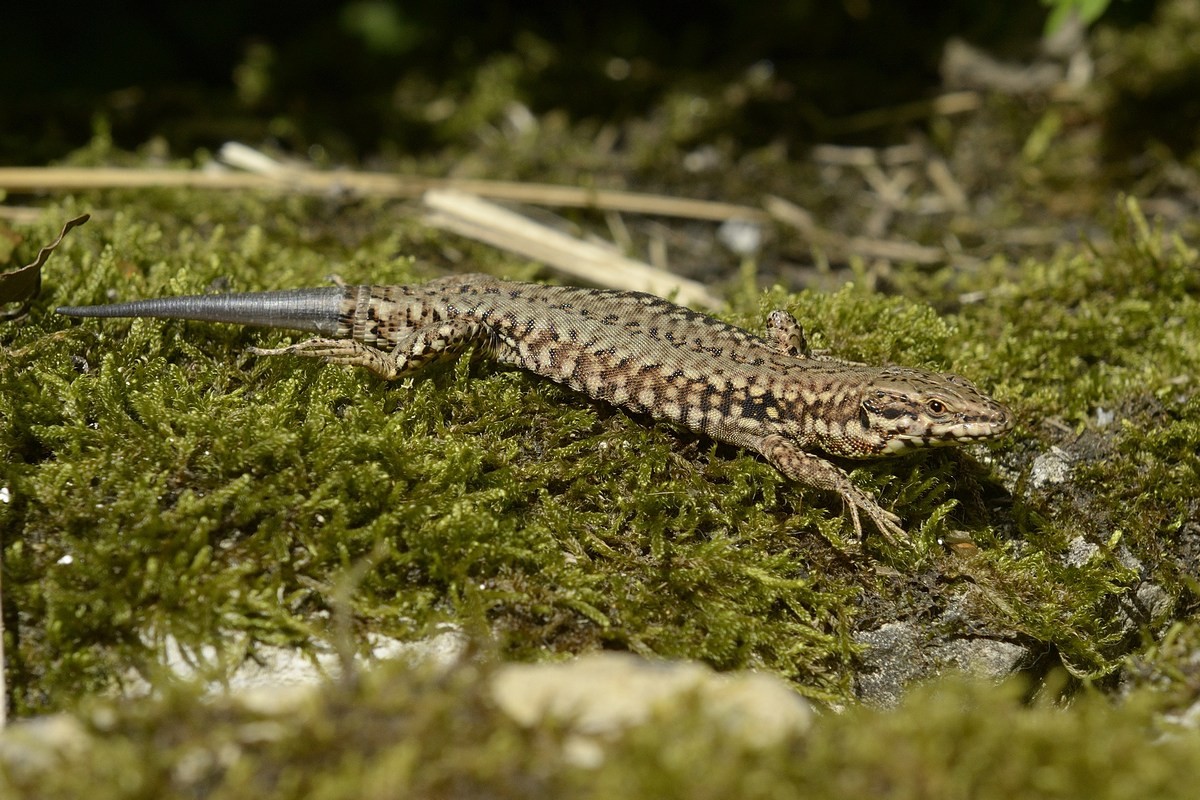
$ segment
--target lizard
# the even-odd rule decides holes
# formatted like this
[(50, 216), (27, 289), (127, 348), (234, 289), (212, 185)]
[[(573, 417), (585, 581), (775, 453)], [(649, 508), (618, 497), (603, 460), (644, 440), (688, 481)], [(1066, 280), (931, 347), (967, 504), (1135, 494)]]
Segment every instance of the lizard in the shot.
[(279, 348), (249, 348), (252, 354), (267, 356), (286, 354), (363, 367), (387, 381), (409, 375), (432, 360), (457, 354), (473, 344), (500, 363), (522, 368), (623, 409), (688, 428), (713, 439), (756, 452), (791, 481), (841, 496), (860, 541), (863, 535), (860, 511), (893, 544), (904, 533), (899, 516), (885, 509), (828, 457), (858, 459), (897, 454), (916, 447), (989, 440), (1007, 433), (1014, 425), (1013, 413), (962, 377), (897, 366), (876, 367), (812, 353), (796, 317), (781, 308), (768, 314), (765, 338), (651, 294), (630, 291), (543, 285), (467, 273), (415, 285), (339, 285), (323, 288), (169, 297), (95, 306), (59, 307), (57, 313), (78, 317), (149, 317), (229, 323), (310, 332), (318, 336)]

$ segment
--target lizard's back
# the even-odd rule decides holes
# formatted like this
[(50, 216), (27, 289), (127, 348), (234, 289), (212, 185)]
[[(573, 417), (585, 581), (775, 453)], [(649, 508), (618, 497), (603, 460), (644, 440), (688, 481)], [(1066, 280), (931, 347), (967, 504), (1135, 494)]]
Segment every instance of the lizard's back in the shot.
[(416, 286), (352, 287), (354, 316), (343, 321), (343, 334), (383, 348), (398, 346), (417, 331), (452, 319), (477, 324), (486, 330), (492, 354), (500, 361), (529, 370), (616, 405), (707, 430), (722, 420), (737, 397), (761, 406), (774, 378), (793, 368), (831, 373), (843, 371), (848, 365), (791, 358), (750, 332), (649, 294), (508, 282), (473, 274)]

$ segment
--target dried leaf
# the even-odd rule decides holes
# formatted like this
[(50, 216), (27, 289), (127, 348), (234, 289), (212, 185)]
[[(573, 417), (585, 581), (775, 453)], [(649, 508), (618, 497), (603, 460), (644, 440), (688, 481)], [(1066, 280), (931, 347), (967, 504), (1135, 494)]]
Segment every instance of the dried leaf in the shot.
[(85, 223), (91, 217), (88, 213), (66, 222), (56, 240), (42, 248), (33, 262), (16, 270), (0, 274), (0, 306), (11, 304), (19, 304), (17, 308), (10, 310), (0, 310), (0, 321), (15, 321), (27, 315), (30, 306), (39, 293), (41, 286), (41, 268), (54, 250), (59, 246), (68, 232), (74, 228)]

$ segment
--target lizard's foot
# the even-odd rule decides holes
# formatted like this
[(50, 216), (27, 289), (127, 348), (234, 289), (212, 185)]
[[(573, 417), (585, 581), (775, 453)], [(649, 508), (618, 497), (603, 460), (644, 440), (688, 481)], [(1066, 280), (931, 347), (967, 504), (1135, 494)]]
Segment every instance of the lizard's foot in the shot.
[(354, 340), (344, 340), (324, 338), (314, 338), (281, 348), (263, 348), (251, 347), (247, 349), (251, 354), (270, 356), (288, 354), (322, 359), (330, 363), (364, 367), (385, 380), (394, 380), (401, 375), (401, 366), (392, 355)]
[(901, 520), (898, 516), (884, 509), (864, 494), (858, 492), (858, 498), (842, 495), (850, 510), (855, 526), (855, 531), (861, 541), (863, 537), (862, 530), (858, 515), (859, 508), (869, 516), (876, 527), (886, 540), (893, 545), (898, 545), (898, 537), (906, 537), (906, 532), (900, 524)]
[(749, 442), (788, 478), (809, 486), (838, 493), (845, 502), (859, 540), (864, 537), (859, 512), (865, 513), (889, 542), (895, 544), (906, 535), (898, 517), (881, 507), (870, 494), (854, 486), (845, 472), (827, 460), (803, 450), (792, 440), (778, 434), (772, 434), (757, 442)]

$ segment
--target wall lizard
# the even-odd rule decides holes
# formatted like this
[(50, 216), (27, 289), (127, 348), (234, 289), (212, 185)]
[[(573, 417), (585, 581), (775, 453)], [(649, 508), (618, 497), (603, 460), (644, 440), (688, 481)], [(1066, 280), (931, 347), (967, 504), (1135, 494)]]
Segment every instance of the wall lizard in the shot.
[(850, 481), (845, 471), (821, 455), (855, 459), (895, 454), (914, 447), (993, 439), (1013, 428), (1012, 413), (959, 376), (900, 367), (875, 367), (811, 354), (795, 317), (780, 309), (769, 314), (765, 338), (652, 295), (635, 292), (509, 282), (482, 275), (458, 275), (415, 286), (341, 286), (299, 290), (160, 298), (108, 305), (58, 308), (58, 313), (82, 317), (152, 317), (220, 322), (312, 332), (320, 336), (276, 349), (250, 348), (257, 355), (291, 354), (364, 367), (388, 381), (408, 374), (435, 358), (459, 352), (473, 342), (499, 362), (527, 370), (624, 409), (688, 427), (715, 439), (757, 452), (789, 479), (842, 496), (860, 539), (862, 511), (890, 541), (903, 534), (899, 518)]

